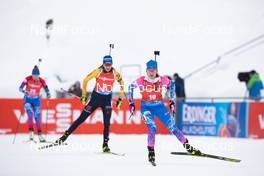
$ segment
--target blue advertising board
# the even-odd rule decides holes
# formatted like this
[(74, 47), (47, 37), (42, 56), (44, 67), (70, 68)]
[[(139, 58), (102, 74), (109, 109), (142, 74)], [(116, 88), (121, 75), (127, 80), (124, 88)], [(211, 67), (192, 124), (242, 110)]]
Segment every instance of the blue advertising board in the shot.
[(238, 137), (246, 137), (246, 103), (215, 103), (198, 103), (192, 102), (188, 103), (182, 102), (178, 102), (177, 105), (177, 118), (179, 128), (183, 131), (184, 134), (188, 135), (211, 136)]

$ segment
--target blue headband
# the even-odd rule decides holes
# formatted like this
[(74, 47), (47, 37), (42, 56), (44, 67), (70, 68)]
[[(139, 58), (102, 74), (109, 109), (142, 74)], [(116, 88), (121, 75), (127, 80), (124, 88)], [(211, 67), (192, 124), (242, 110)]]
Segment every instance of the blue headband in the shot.
[(104, 55), (103, 62), (104, 63), (112, 63), (112, 57), (109, 55), (105, 56)]

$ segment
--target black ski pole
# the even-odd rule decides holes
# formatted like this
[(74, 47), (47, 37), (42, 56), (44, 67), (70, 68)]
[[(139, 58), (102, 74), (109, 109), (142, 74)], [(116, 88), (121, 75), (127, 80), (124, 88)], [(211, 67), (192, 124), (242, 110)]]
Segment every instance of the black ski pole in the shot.
[(74, 97), (79, 99), (82, 98), (74, 94), (69, 92), (66, 90), (62, 88), (61, 89), (62, 92)]
[(110, 44), (109, 47), (110, 47), (109, 54), (111, 57), (111, 50), (114, 49), (114, 44)]
[[(132, 112), (129, 117), (128, 119), (129, 121), (134, 114), (134, 112)], [(126, 93), (124, 91), (125, 100), (126, 98), (128, 102), (129, 100), (127, 97)]]
[(133, 111), (130, 115), (128, 120), (130, 120), (133, 115), (134, 117), (134, 113)]
[(42, 59), (40, 57), (38, 60), (38, 65), (37, 65), (39, 68), (42, 61)]
[(155, 59), (156, 62), (157, 56), (161, 55), (160, 54), (160, 51), (154, 51)]
[(49, 109), (49, 100), (47, 100), (46, 103), (46, 123), (45, 121), (46, 134), (45, 138), (47, 139), (48, 129), (48, 117), (49, 111), (48, 113)]
[(48, 19), (46, 22), (46, 36), (47, 44), (49, 42), (51, 35), (51, 30), (52, 32), (54, 22), (53, 19)]

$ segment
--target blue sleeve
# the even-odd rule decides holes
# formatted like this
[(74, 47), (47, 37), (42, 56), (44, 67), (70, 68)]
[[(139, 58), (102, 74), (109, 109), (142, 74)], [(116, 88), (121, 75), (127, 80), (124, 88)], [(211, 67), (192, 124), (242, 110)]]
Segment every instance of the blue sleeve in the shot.
[(19, 88), (19, 91), (23, 93), (24, 93), (23, 87), (24, 89), (25, 84), (22, 83)]
[(46, 94), (50, 94), (49, 88), (47, 86), (45, 89)]
[(175, 101), (176, 100), (175, 91), (175, 84), (173, 80), (170, 80), (169, 89), (169, 98), (171, 101)]

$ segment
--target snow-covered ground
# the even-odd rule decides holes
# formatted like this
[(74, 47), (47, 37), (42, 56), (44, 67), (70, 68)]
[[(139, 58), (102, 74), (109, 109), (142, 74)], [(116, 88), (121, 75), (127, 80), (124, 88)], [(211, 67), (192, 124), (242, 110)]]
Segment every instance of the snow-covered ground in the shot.
[[(173, 136), (157, 135), (156, 142), (156, 155), (157, 167), (152, 167), (147, 161), (146, 135), (117, 135), (111, 134), (110, 146), (113, 152), (126, 153), (125, 157), (112, 155), (98, 154), (101, 148), (102, 135), (72, 135), (68, 140), (69, 145), (41, 151), (37, 150), (38, 144), (30, 144), (23, 142), (27, 139), (28, 135), (18, 135), (15, 144), (12, 145), (13, 135), (6, 135), (0, 136), (1, 145), (0, 146), (0, 176), (28, 176), (35, 175), (39, 176), (56, 175), (60, 175), (64, 176), (71, 175), (81, 176), (110, 175), (121, 176), (152, 175), (150, 176), (163, 175), (187, 176), (212, 175), (226, 176), (237, 175), (235, 176), (246, 175), (259, 176), (264, 174), (263, 168), (264, 156), (263, 152), (264, 144), (264, 140), (242, 139), (232, 138), (198, 137), (188, 137), (193, 145), (205, 152), (241, 159), (241, 163), (234, 163), (212, 159), (184, 156), (176, 156), (170, 155), (170, 151), (184, 151), (180, 144)], [(58, 136), (48, 136), (48, 140), (55, 140)]]

